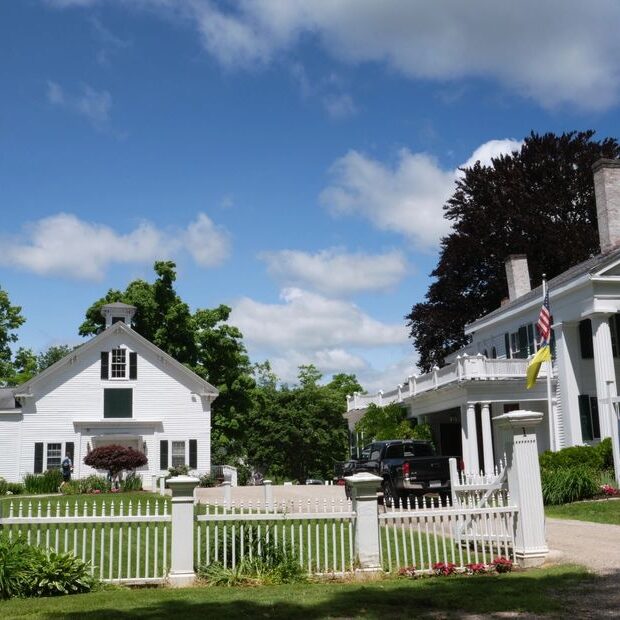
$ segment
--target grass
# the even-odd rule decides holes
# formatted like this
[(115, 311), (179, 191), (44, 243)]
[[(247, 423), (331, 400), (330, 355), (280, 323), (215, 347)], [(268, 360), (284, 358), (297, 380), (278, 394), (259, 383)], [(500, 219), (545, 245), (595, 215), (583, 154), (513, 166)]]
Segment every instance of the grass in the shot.
[(198, 587), (177, 590), (163, 589), (117, 590), (42, 600), (13, 600), (0, 603), (0, 618), (85, 619), (93, 620), (139, 618), (149, 619), (173, 617), (187, 619), (212, 617), (220, 620), (246, 618), (286, 619), (303, 617), (309, 620), (320, 618), (386, 618), (395, 619), (417, 617), (459, 618), (468, 613), (485, 615), (504, 612), (563, 615), (574, 614), (574, 594), (592, 587), (596, 579), (580, 567), (564, 566), (545, 570), (539, 569), (506, 575), (464, 576), (417, 579), (386, 579), (361, 583), (312, 583), (252, 588)]
[(545, 506), (545, 512), (548, 517), (564, 519), (569, 519), (607, 524), (620, 525), (620, 500), (602, 500), (600, 501), (586, 501), (554, 506)]

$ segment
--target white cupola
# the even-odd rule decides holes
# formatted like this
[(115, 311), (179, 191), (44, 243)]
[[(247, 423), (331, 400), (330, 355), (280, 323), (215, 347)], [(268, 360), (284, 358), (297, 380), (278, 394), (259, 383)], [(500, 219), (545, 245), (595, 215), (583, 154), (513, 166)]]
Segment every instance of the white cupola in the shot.
[(136, 312), (137, 308), (134, 306), (120, 302), (116, 302), (114, 303), (106, 304), (101, 307), (101, 314), (105, 319), (105, 327), (106, 329), (117, 322), (124, 322), (127, 326), (131, 327), (131, 322)]

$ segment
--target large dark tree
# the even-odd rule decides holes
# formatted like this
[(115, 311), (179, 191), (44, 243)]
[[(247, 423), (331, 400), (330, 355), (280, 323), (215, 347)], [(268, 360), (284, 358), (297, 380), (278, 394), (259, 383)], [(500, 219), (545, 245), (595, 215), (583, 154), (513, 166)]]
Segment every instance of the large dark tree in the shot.
[(24, 322), (25, 320), (21, 313), (21, 307), (12, 305), (7, 292), (0, 287), (0, 387), (9, 383), (15, 372), (12, 360), (11, 344), (17, 341), (17, 336), (15, 332)]
[(465, 325), (498, 307), (507, 294), (504, 260), (512, 253), (527, 254), (532, 285), (539, 285), (543, 272), (550, 278), (599, 252), (592, 165), (598, 158), (618, 158), (620, 147), (615, 139), (594, 140), (594, 131), (564, 133), (559, 136), (551, 133), (540, 135), (533, 133), (525, 139), (520, 151), (494, 159), (490, 166), (475, 165), (464, 170), (456, 185), (456, 190), (445, 206), (445, 216), (452, 221), (452, 232), (442, 240), (439, 261), (432, 275), (435, 279), (428, 289), (424, 302), (417, 303), (406, 317), (412, 338), (419, 354), (419, 367), (427, 372), (435, 364), (442, 365), (445, 355), (468, 343), (463, 331)]
[(249, 410), (251, 391), (254, 386), (251, 365), (244, 346), (241, 331), (227, 323), (231, 309), (223, 304), (213, 309), (199, 309), (192, 313), (188, 305), (179, 296), (173, 286), (176, 279), (175, 263), (168, 261), (157, 261), (154, 266), (157, 277), (153, 283), (137, 280), (130, 282), (125, 291), (109, 290), (107, 294), (89, 307), (86, 313), (86, 319), (79, 329), (80, 335), (92, 335), (98, 333), (105, 325), (100, 311), (104, 304), (121, 301), (138, 307), (133, 326), (136, 331), (218, 388), (220, 395), (212, 405), (212, 451), (216, 460), (227, 462), (242, 453), (243, 436), (247, 425), (244, 419)]

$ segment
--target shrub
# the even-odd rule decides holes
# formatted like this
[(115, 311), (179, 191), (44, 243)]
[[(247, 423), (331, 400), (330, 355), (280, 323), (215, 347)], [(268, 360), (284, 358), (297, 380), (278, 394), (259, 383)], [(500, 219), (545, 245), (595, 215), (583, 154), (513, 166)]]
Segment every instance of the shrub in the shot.
[(613, 461), (611, 441), (610, 438), (606, 438), (595, 446), (574, 446), (563, 449), (557, 452), (547, 451), (540, 455), (539, 460), (541, 469), (554, 469), (578, 466), (586, 466), (596, 471), (600, 471), (613, 468)]
[(171, 467), (168, 470), (168, 475), (166, 476), (166, 480), (172, 477), (181, 476), (187, 476), (189, 473), (189, 468), (186, 464), (181, 466)]
[(482, 574), (487, 572), (487, 568), (485, 564), (481, 563), (470, 563), (466, 565), (466, 570), (468, 574)]
[(415, 566), (404, 566), (406, 567), (401, 567), (398, 571), (398, 576), (400, 577), (404, 577), (411, 578), (415, 577)]
[(80, 491), (82, 493), (93, 493), (96, 491), (106, 493), (111, 491), (111, 482), (106, 477), (93, 474), (83, 479), (79, 479)]
[(218, 486), (218, 480), (214, 475), (210, 474), (205, 474), (200, 477), (199, 487), (213, 487)]
[(442, 576), (447, 576), (451, 575), (455, 572), (456, 566), (454, 563), (448, 562), (446, 563), (442, 562), (438, 562), (433, 564), (433, 571), (435, 575)]
[(146, 465), (148, 462), (146, 455), (142, 452), (132, 448), (111, 444), (91, 450), (84, 459), (85, 464), (96, 469), (107, 471), (110, 479), (114, 478), (123, 471), (128, 470), (134, 470), (139, 467)]
[(597, 473), (587, 466), (574, 466), (554, 469), (544, 469), (541, 473), (542, 490), (544, 503), (548, 505), (563, 504), (590, 498), (599, 492)]
[(57, 493), (63, 481), (61, 470), (52, 469), (40, 474), (27, 474), (24, 478), (24, 485), (26, 493), (31, 494), (42, 494)]
[(81, 486), (79, 481), (71, 480), (73, 481), (65, 482), (60, 488), (60, 490), (63, 495), (77, 495), (81, 493)]
[(6, 492), (6, 494), (17, 495), (24, 494), (25, 490), (24, 484), (20, 483), (7, 483)]
[(121, 491), (125, 492), (140, 491), (142, 490), (142, 479), (139, 475), (133, 474), (129, 474), (121, 483)]
[(495, 569), (497, 573), (506, 573), (511, 572), (513, 566), (513, 562), (509, 559), (502, 556), (494, 559), (491, 564)]
[(89, 573), (89, 565), (70, 554), (59, 554), (28, 545), (24, 538), (19, 537), (11, 541), (4, 535), (0, 535), (0, 598), (51, 596), (87, 592), (94, 588), (97, 582)]

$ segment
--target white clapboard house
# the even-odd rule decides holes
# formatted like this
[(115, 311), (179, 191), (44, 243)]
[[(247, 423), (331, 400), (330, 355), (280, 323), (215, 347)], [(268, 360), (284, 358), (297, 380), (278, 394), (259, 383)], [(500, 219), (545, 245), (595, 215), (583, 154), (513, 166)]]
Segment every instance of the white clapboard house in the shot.
[(83, 459), (92, 448), (108, 444), (119, 444), (141, 450), (147, 455), (148, 464), (138, 470), (146, 489), (171, 466), (187, 465), (197, 473), (209, 473), (211, 466), (210, 444), (211, 404), (219, 393), (213, 386), (134, 331), (130, 323), (137, 308), (121, 303), (112, 303), (101, 308), (106, 323), (103, 331), (40, 374), (18, 387), (0, 390), (0, 476), (9, 481), (19, 481), (28, 473), (37, 473), (59, 467), (66, 453), (74, 463), (74, 477), (81, 478), (96, 472), (84, 464)]
[(352, 431), (370, 403), (381, 405), (398, 402), (408, 409), (408, 417), (431, 425), (442, 454), (462, 456), (468, 471), (492, 471), (493, 465), (502, 454), (505, 440), (504, 431), (494, 424), (494, 418), (516, 408), (543, 412), (545, 421), (537, 430), (539, 450), (557, 450), (567, 446), (595, 443), (612, 435), (612, 425), (618, 425), (612, 402), (617, 395), (620, 358), (620, 160), (599, 160), (593, 167), (600, 245), (600, 253), (548, 281), (553, 328), (553, 363), (549, 397), (544, 364), (535, 388), (527, 391), (525, 378), (528, 360), (537, 350), (536, 324), (542, 304), (542, 286), (531, 290), (527, 259), (524, 255), (510, 256), (506, 262), (508, 299), (501, 307), (466, 326), (465, 333), (471, 337), (470, 345), (446, 358), (447, 364), (428, 373), (410, 376), (403, 384), (379, 394), (353, 394), (348, 399), (346, 417)]

